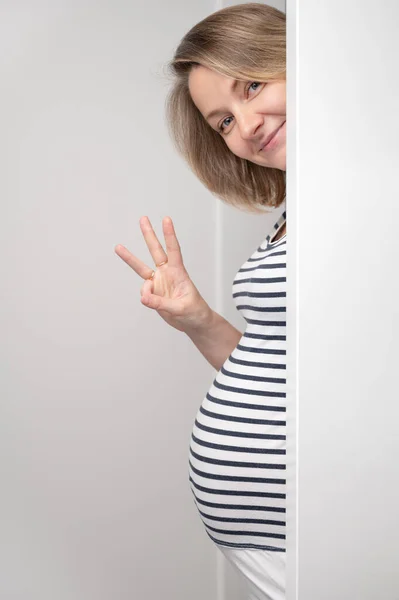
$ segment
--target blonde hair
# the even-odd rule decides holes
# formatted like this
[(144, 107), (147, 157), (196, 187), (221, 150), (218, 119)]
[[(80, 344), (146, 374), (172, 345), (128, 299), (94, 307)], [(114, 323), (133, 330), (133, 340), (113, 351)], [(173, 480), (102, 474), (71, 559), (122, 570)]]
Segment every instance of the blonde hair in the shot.
[(284, 200), (286, 191), (285, 172), (279, 169), (257, 165), (232, 153), (221, 136), (207, 122), (192, 100), (189, 90), (188, 82), (191, 69), (199, 65), (207, 67), (223, 75), (237, 79), (263, 82), (286, 79), (286, 19), (284, 13), (268, 5), (255, 3), (229, 6), (213, 13), (197, 24), (184, 36), (176, 50), (173, 59), (165, 65), (173, 79), (173, 86), (166, 98), (166, 113), (169, 132), (176, 148), (196, 175), (210, 192), (226, 203), (249, 212), (259, 213), (270, 212), (261, 207), (277, 208)]

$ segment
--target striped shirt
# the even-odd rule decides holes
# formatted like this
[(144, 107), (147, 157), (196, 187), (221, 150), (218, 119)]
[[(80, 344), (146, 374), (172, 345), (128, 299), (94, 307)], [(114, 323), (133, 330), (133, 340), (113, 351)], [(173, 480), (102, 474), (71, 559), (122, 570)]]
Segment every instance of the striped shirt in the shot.
[(235, 303), (246, 322), (246, 329), (240, 340), (217, 374), (197, 413), (190, 440), (189, 479), (195, 503), (205, 526), (205, 531), (217, 545), (239, 548), (253, 548), (272, 551), (285, 552), (286, 474), (286, 248), (286, 233), (278, 241), (270, 241), (286, 219), (285, 210), (271, 232), (235, 275), (232, 288)]

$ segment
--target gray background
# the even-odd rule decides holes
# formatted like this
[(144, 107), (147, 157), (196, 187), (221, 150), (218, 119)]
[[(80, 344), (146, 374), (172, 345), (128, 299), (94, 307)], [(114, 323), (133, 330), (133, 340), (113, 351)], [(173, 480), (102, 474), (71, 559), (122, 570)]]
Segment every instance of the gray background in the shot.
[(86, 600), (243, 598), (239, 581), (207, 536), (194, 504), (188, 481), (188, 447), (194, 417), (216, 373), (185, 335), (167, 326), (157, 314), (139, 303), (142, 281), (113, 251), (120, 242), (150, 265), (152, 261), (139, 228), (139, 217), (148, 215), (163, 243), (161, 220), (167, 214), (173, 218), (187, 269), (206, 300), (242, 328), (244, 324), (231, 299), (231, 284), (236, 271), (269, 230), (272, 218), (251, 216), (222, 208), (172, 150), (163, 114), (167, 85), (163, 69), (187, 29), (221, 6), (205, 2), (131, 3), (124, 1), (25, 1), (0, 3), (1, 178), (0, 261), (2, 284), (0, 315), (1, 338), (0, 501), (0, 598), (7, 600)]

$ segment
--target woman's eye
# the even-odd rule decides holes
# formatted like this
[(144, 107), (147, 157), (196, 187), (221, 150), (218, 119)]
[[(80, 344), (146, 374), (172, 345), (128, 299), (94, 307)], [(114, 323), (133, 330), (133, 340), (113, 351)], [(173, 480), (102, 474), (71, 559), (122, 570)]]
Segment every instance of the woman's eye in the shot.
[(227, 121), (233, 117), (226, 117), (228, 118), (224, 119), (219, 127), (219, 131), (223, 132), (224, 130), (223, 124)]
[(255, 84), (260, 85), (260, 82), (252, 82), (249, 87), (248, 89), (249, 89)]
[[(218, 129), (219, 129), (220, 132), (223, 132), (225, 128), (223, 125), (227, 120), (233, 118), (231, 117), (226, 117), (228, 118), (224, 119)], [(258, 86), (262, 84), (259, 82), (252, 82), (247, 88), (248, 90), (251, 89), (254, 84), (258, 85)], [(256, 88), (255, 90), (252, 91), (256, 91)]]

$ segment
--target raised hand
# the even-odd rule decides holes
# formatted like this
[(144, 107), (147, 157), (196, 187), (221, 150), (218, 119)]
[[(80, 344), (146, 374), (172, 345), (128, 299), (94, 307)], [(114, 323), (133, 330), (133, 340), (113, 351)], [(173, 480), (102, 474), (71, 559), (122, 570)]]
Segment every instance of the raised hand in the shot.
[[(137, 273), (144, 281), (140, 291), (142, 304), (157, 311), (160, 316), (171, 326), (181, 331), (203, 326), (210, 318), (212, 310), (202, 297), (190, 278), (185, 268), (179, 243), (176, 236), (171, 217), (165, 217), (162, 222), (166, 248), (166, 252), (158, 239), (148, 218), (144, 215), (139, 221), (141, 230), (154, 263), (154, 269), (145, 264), (122, 245), (118, 244), (114, 249), (117, 255)], [(155, 275), (150, 278), (155, 269)], [(160, 265), (157, 269), (156, 265)]]

